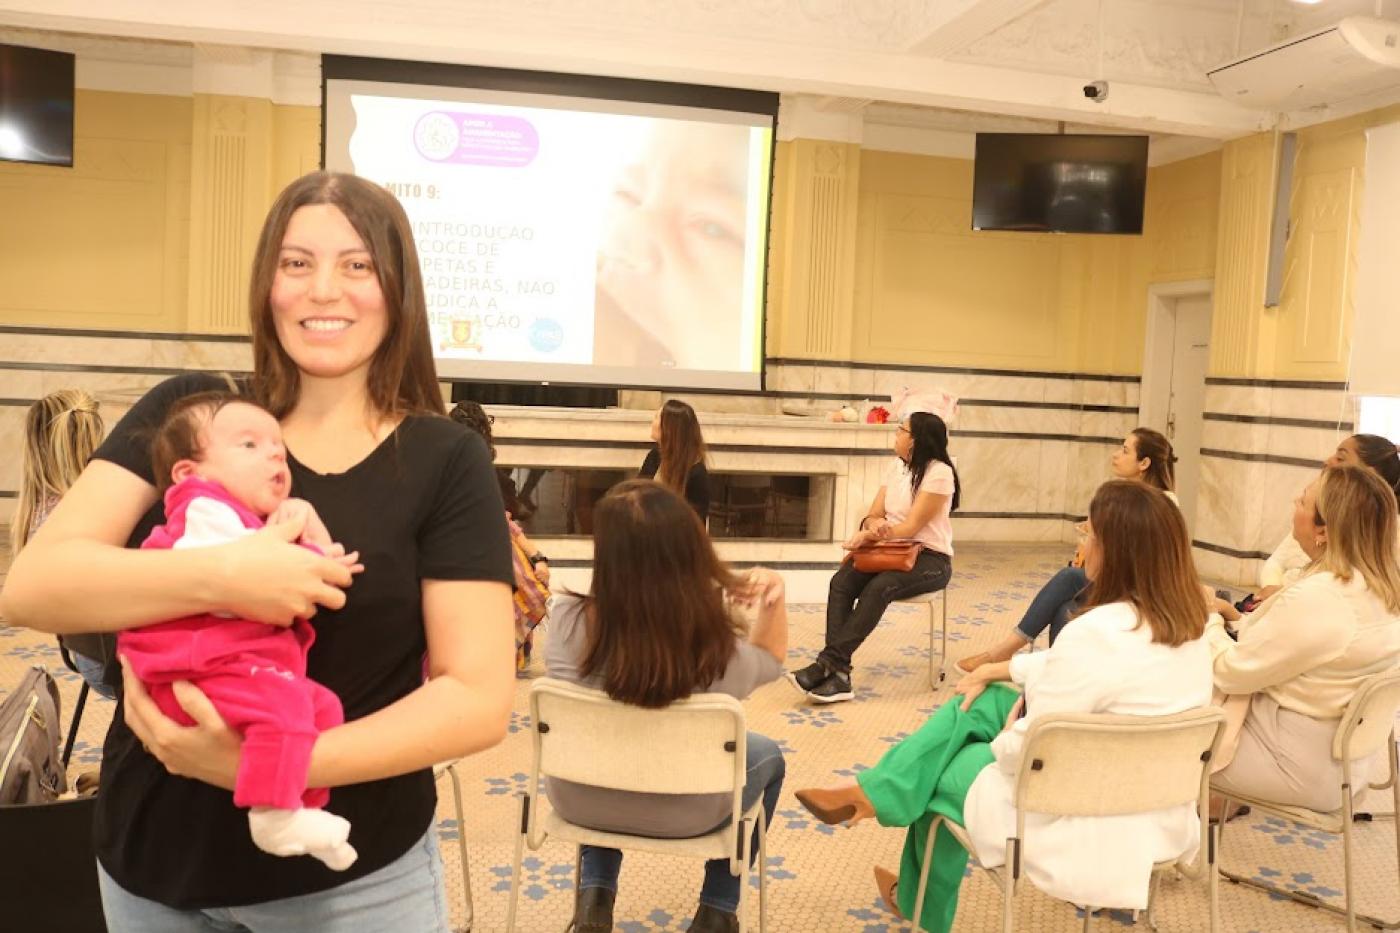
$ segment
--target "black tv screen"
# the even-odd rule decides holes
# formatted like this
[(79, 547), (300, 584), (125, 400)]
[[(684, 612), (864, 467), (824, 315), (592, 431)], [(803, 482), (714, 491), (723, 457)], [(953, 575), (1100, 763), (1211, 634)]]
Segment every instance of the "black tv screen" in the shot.
[(0, 44), (0, 160), (69, 166), (73, 164), (74, 122), (75, 55), (68, 53)]
[(1141, 234), (1147, 171), (1148, 136), (1108, 135), (978, 134), (976, 144), (972, 227), (976, 230), (1125, 234)]

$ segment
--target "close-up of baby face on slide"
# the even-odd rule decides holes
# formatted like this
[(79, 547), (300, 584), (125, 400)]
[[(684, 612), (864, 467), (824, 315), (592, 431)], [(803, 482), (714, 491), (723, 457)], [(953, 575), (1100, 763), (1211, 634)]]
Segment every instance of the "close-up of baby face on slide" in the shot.
[(708, 125), (659, 120), (621, 172), (608, 204), (599, 255), (598, 284), (600, 304), (610, 303), (673, 352), (675, 365), (681, 368), (720, 369), (736, 351), (744, 284), (746, 221), (746, 191), (749, 150), (749, 128)]

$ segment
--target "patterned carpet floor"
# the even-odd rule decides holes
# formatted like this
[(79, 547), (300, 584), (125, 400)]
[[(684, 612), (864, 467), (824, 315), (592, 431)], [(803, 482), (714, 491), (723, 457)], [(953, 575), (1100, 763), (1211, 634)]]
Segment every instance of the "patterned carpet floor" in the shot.
[[(777, 933), (828, 931), (890, 933), (913, 930), (882, 909), (871, 876), (872, 865), (898, 866), (903, 833), (870, 822), (851, 829), (817, 824), (792, 798), (792, 788), (841, 782), (875, 763), (889, 746), (911, 732), (951, 694), (947, 685), (929, 690), (926, 610), (923, 606), (895, 605), (856, 657), (856, 701), (829, 707), (809, 706), (783, 681), (760, 688), (746, 704), (749, 728), (777, 739), (788, 761), (784, 793), (768, 837), (769, 929)], [(529, 754), (526, 677), (518, 686), (509, 736), (501, 746), (459, 764), (467, 817), (459, 822), (446, 776), (439, 783), (438, 828), (456, 925), (464, 923), (464, 899), (457, 840), (465, 833), (477, 931), (504, 931), (512, 854)], [(1051, 546), (970, 545), (959, 549), (949, 604), (950, 659), (988, 647), (1015, 622), (1037, 588), (1063, 563), (1063, 548)], [(1235, 870), (1342, 904), (1342, 839), (1272, 819), (1249, 817), (1230, 823), (1222, 862)], [(623, 933), (686, 930), (701, 880), (699, 863), (633, 853), (625, 857), (615, 928)], [(562, 843), (547, 842), (539, 852), (527, 852), (518, 930), (557, 933), (565, 928), (572, 911), (574, 852)], [(1266, 932), (1345, 929), (1343, 921), (1319, 910), (1221, 882), (1222, 930)], [(1393, 822), (1358, 823), (1356, 888), (1361, 910), (1400, 919)], [(79, 680), (63, 668), (52, 638), (0, 625), (0, 695), (12, 687), (30, 664), (45, 664), (58, 675), (67, 717), (77, 693)], [(1200, 883), (1173, 876), (1162, 883), (1156, 921), (1163, 932), (1207, 929), (1205, 889)], [(1000, 930), (1000, 894), (984, 874), (971, 874), (963, 886), (956, 931)], [(1024, 885), (1018, 895), (1017, 930), (1080, 930), (1076, 909)], [(824, 605), (791, 604), (790, 669), (814, 657), (823, 642)], [(72, 764), (73, 773), (96, 767), (114, 704), (97, 699), (84, 716)], [(1099, 916), (1096, 927), (1114, 929), (1134, 924), (1130, 914), (1114, 911)], [(1362, 802), (1382, 814), (1390, 811), (1388, 792)], [(752, 897), (749, 929), (757, 929), (757, 897)]]

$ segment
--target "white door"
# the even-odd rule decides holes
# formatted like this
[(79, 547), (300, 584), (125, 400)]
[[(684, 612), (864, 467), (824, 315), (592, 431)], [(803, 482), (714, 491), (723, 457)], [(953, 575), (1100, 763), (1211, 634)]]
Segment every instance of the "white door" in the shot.
[(1194, 529), (1199, 478), (1206, 375), (1209, 361), (1211, 303), (1209, 295), (1190, 295), (1176, 299), (1173, 307), (1172, 360), (1165, 433), (1171, 441), (1179, 461), (1176, 466), (1177, 494), (1189, 528)]

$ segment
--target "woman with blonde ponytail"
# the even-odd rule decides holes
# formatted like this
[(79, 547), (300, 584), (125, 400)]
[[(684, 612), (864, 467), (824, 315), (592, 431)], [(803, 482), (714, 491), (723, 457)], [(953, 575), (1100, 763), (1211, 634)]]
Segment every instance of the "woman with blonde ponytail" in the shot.
[(82, 389), (63, 389), (33, 403), (26, 416), (20, 487), (17, 507), (10, 531), (12, 553), (18, 554), (76, 479), (101, 441), (104, 429), (96, 400)]
[[(85, 391), (78, 389), (63, 389), (49, 395), (31, 405), (26, 417), (18, 504), (10, 528), (12, 558), (27, 544), (75, 481), (103, 439), (104, 427), (97, 401)], [(59, 638), (73, 665), (93, 690), (109, 699), (114, 697), (115, 666), (114, 641), (110, 637), (80, 635)]]

